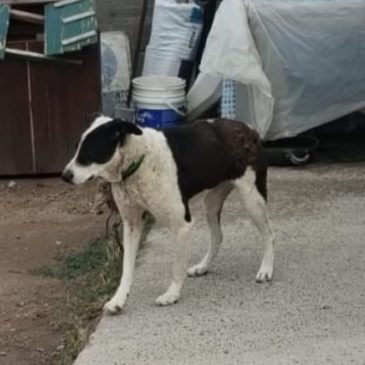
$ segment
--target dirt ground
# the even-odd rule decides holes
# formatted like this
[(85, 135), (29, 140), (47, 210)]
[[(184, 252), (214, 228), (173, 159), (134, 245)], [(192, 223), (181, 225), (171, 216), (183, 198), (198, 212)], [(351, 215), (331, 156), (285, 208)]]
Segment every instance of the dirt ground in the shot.
[(82, 188), (69, 186), (56, 178), (51, 179), (27, 179), (15, 180), (15, 184), (6, 180), (0, 180), (0, 274), (2, 279), (0, 283), (0, 361), (1, 365), (31, 365), (52, 364), (55, 357), (62, 348), (62, 334), (57, 328), (66, 298), (65, 282), (32, 274), (32, 270), (54, 263), (56, 258), (79, 249), (89, 240), (99, 235), (103, 228), (105, 217), (92, 214), (91, 210), (96, 190), (94, 183)]

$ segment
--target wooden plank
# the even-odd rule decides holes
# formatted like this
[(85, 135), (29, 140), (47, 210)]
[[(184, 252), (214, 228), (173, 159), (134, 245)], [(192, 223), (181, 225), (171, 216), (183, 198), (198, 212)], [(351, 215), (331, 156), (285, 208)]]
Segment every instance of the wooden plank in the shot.
[[(32, 162), (32, 153), (30, 127), (30, 110), (27, 80), (27, 63), (9, 59), (6, 59), (0, 62), (0, 89), (3, 90), (1, 94), (0, 103), (1, 116), (0, 121), (0, 176), (10, 175), (27, 174), (33, 173)], [(17, 47), (25, 49), (25, 42), (17, 43)], [(9, 85), (16, 85), (16, 87), (9, 87)]]
[(54, 6), (57, 8), (63, 7), (69, 5), (77, 3), (80, 3), (84, 0), (65, 0), (57, 2)]
[(60, 1), (58, 0), (2, 0), (3, 5), (4, 4), (11, 5), (22, 5), (35, 4), (50, 3)]
[(61, 19), (63, 24), (71, 23), (72, 22), (81, 20), (89, 17), (93, 17), (97, 15), (96, 14), (94, 10), (92, 10), (90, 11), (72, 16), (66, 17), (68, 18), (63, 18)]
[(82, 41), (91, 37), (95, 37), (97, 36), (97, 32), (95, 31), (92, 31), (78, 35), (74, 37), (68, 38), (63, 39), (61, 43), (62, 43), (63, 46), (65, 46), (76, 43)]
[(33, 52), (29, 51), (6, 48), (6, 51), (5, 49), (7, 55), (12, 56), (23, 58), (28, 60), (37, 61), (48, 61), (57, 63), (77, 66), (81, 66), (82, 65), (82, 61), (80, 60), (68, 59), (53, 57), (45, 56), (41, 53)]
[(12, 18), (34, 24), (40, 24), (40, 25), (44, 24), (44, 16), (37, 14), (32, 13), (18, 10), (14, 9), (13, 8), (10, 12), (10, 14)]
[[(51, 63), (33, 63), (31, 69), (32, 99), (34, 114), (34, 128), (36, 159), (36, 173), (60, 173), (74, 152), (75, 145), (87, 124), (86, 116), (91, 112), (101, 110), (101, 86), (99, 45), (93, 45), (72, 56), (83, 60), (83, 66), (77, 69), (61, 67)], [(41, 52), (43, 45), (39, 42), (33, 42), (31, 48), (35, 52)]]

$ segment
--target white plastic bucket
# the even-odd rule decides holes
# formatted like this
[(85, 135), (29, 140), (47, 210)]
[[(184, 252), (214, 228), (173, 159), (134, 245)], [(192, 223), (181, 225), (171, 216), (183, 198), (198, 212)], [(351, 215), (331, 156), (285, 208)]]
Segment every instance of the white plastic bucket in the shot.
[(185, 80), (177, 77), (165, 76), (144, 76), (133, 79), (133, 91), (132, 95), (136, 111), (136, 123), (143, 127), (149, 127), (159, 129), (169, 126), (181, 123), (184, 117), (184, 113), (186, 101), (185, 88)]

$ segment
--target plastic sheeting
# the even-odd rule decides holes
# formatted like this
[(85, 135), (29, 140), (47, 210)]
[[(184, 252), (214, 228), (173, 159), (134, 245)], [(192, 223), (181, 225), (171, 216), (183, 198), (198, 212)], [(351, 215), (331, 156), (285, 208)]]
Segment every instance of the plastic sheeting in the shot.
[(251, 119), (246, 121), (254, 126), (265, 139), (275, 139), (295, 135), (365, 107), (365, 0), (224, 0), (217, 12), (201, 63), (201, 72), (227, 79), (232, 79), (248, 86), (247, 99), (243, 101), (251, 111)]
[(101, 60), (102, 92), (115, 92), (128, 91), (130, 81), (131, 65), (129, 43), (127, 36), (122, 32), (118, 31), (102, 32), (101, 35)]
[(101, 41), (101, 67), (102, 91), (103, 113), (112, 116), (116, 116), (116, 111), (122, 107), (126, 101), (130, 82), (131, 66), (129, 43), (127, 36), (123, 32), (117, 31), (113, 31), (109, 32), (102, 32), (100, 37)]
[(255, 94), (254, 115), (260, 123), (251, 122), (263, 137), (267, 132), (272, 120), (273, 99), (271, 91), (271, 86), (261, 67), (261, 62), (253, 40), (249, 26), (246, 8), (243, 1), (239, 0), (224, 0), (221, 4), (216, 13), (212, 27), (207, 40), (200, 67), (201, 72), (217, 77), (234, 80), (251, 86), (253, 94)]

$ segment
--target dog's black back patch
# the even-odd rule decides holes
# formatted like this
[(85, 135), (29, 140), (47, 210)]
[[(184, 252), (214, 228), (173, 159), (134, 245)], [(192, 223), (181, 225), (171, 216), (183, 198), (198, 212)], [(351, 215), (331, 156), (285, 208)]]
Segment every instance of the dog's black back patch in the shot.
[(124, 145), (127, 134), (142, 134), (142, 131), (137, 127), (131, 123), (126, 122), (119, 120), (114, 120), (99, 126), (86, 135), (85, 139), (81, 140), (81, 145), (76, 160), (78, 164), (85, 166), (91, 165), (92, 163), (103, 164), (109, 161), (114, 154), (117, 147)]
[(252, 166), (255, 171), (259, 160), (261, 147), (258, 134), (242, 123), (228, 120), (216, 120), (213, 124), (205, 121), (199, 121), (190, 125), (167, 128), (163, 131), (173, 155), (178, 171), (178, 182), (184, 204), (186, 208), (186, 220), (190, 221), (190, 214), (188, 206), (188, 201), (195, 195), (207, 189), (212, 189), (224, 181), (237, 179), (245, 173), (247, 166)]

